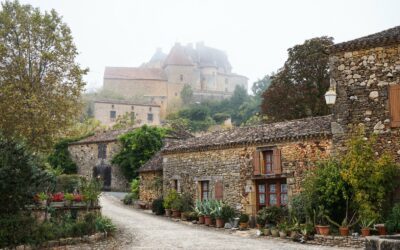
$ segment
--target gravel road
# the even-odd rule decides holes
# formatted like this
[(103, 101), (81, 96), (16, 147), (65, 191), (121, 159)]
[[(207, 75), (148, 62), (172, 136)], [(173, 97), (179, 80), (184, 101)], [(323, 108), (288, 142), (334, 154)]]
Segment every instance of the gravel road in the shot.
[(262, 238), (258, 238), (254, 236), (249, 236), (241, 232), (231, 233), (227, 230), (219, 230), (189, 223), (176, 222), (167, 218), (153, 215), (141, 210), (137, 210), (123, 205), (116, 197), (111, 194), (103, 194), (101, 198), (102, 211), (104, 215), (110, 217), (119, 229), (115, 236), (109, 240), (97, 243), (94, 245), (80, 245), (68, 247), (68, 249), (192, 249), (210, 249), (214, 250), (219, 249), (263, 249), (314, 250), (318, 249), (325, 250), (331, 250), (335, 248), (300, 244), (288, 241)]

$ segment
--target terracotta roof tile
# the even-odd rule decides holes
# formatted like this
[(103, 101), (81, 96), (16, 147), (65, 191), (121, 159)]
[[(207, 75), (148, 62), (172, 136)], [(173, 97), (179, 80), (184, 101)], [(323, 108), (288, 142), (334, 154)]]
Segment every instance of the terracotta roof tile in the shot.
[(97, 99), (99, 100), (95, 100), (94, 103), (101, 103), (118, 104), (134, 105), (141, 106), (145, 106), (160, 107), (160, 105), (152, 103), (140, 103), (127, 100), (108, 99), (107, 99)]
[(163, 159), (161, 153), (162, 152), (158, 152), (148, 161), (142, 166), (138, 169), (138, 172), (144, 172), (155, 171), (159, 171), (163, 169), (162, 164)]
[(192, 61), (189, 56), (185, 53), (184, 47), (183, 47), (177, 43), (171, 50), (166, 59), (164, 63), (166, 65), (194, 65)]
[(171, 153), (185, 151), (198, 151), (216, 148), (234, 146), (234, 145), (257, 144), (276, 141), (289, 140), (301, 138), (325, 136), (331, 136), (331, 116), (322, 116), (275, 123), (256, 126), (240, 127), (224, 131), (220, 131), (208, 134), (200, 137), (192, 138), (166, 146), (163, 150), (164, 153)]
[(392, 28), (376, 33), (356, 39), (349, 41), (336, 44), (331, 46), (329, 50), (331, 53), (343, 51), (351, 51), (361, 49), (366, 49), (376, 47), (385, 46), (393, 44), (400, 43), (400, 25)]
[(117, 79), (140, 80), (167, 80), (165, 73), (162, 69), (156, 68), (146, 68), (124, 67), (106, 67), (105, 70), (104, 75), (104, 79)]
[(104, 142), (108, 142), (117, 141), (119, 135), (121, 135), (135, 129), (136, 128), (128, 128), (130, 129), (114, 130), (108, 130), (99, 132), (94, 135), (90, 136), (79, 141), (70, 143), (69, 145), (88, 144)]

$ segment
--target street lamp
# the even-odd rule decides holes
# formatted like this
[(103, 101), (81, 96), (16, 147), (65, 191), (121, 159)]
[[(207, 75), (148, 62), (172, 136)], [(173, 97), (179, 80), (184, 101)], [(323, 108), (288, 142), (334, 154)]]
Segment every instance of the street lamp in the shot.
[(327, 105), (329, 106), (333, 106), (335, 104), (337, 95), (335, 91), (333, 89), (329, 89), (325, 94), (325, 100)]

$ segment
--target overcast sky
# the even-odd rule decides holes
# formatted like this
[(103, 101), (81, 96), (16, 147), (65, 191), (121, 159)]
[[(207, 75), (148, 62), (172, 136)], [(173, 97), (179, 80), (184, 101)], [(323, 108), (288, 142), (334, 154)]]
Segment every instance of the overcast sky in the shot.
[(70, 27), (80, 54), (78, 60), (82, 66), (89, 67), (90, 72), (86, 78), (88, 91), (102, 86), (102, 78), (105, 66), (138, 66), (143, 62), (148, 61), (158, 46), (166, 53), (176, 41), (183, 44), (203, 41), (206, 45), (226, 51), (234, 72), (247, 76), (249, 80), (249, 87), (256, 80), (273, 71), (280, 69), (287, 57), (287, 48), (301, 43), (306, 39), (325, 35), (334, 37), (336, 43), (353, 39), (400, 25), (400, 0), (364, 0), (306, 1), (294, 0), (290, 1), (244, 0), (240, 1), (230, 0), (221, 1), (215, 0), (103, 0), (19, 0), (23, 3), (28, 3), (43, 10), (55, 9)]

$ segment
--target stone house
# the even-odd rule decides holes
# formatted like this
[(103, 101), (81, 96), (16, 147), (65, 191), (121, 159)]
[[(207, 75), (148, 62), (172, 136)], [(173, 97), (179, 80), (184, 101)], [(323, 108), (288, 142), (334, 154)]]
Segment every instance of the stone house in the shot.
[(180, 98), (180, 92), (186, 83), (192, 87), (194, 98), (197, 101), (207, 98), (220, 99), (226, 98), (231, 96), (236, 86), (242, 86), (247, 90), (247, 77), (232, 72), (232, 67), (225, 52), (217, 49), (206, 46), (202, 43), (197, 43), (195, 47), (190, 44), (183, 46), (177, 42), (171, 49), (169, 53), (165, 55), (159, 48), (150, 60), (139, 67), (106, 67), (104, 73), (103, 88), (121, 95), (127, 98), (144, 97), (150, 102), (160, 105), (161, 109), (161, 118), (165, 118), (167, 110), (172, 110), (179, 106)]
[(161, 125), (160, 116), (160, 106), (155, 104), (150, 104), (140, 103), (123, 100), (109, 100), (96, 100), (94, 103), (94, 118), (100, 121), (102, 125), (109, 127), (113, 126), (116, 122), (118, 118), (122, 116), (127, 115), (134, 121), (136, 126), (147, 125)]
[(331, 122), (331, 116), (323, 116), (257, 126), (243, 127), (208, 134), (201, 137), (191, 138), (181, 142), (169, 145), (163, 149), (163, 189), (164, 195), (171, 189), (175, 189), (179, 192), (190, 193), (194, 199), (221, 199), (238, 209), (242, 210), (249, 214), (255, 215), (256, 211), (264, 206), (277, 205), (286, 205), (292, 195), (299, 192), (306, 170), (314, 168), (316, 161), (326, 158), (330, 155), (332, 145)]
[(163, 168), (162, 163), (163, 159), (161, 153), (162, 152), (158, 152), (147, 162), (138, 170), (139, 174), (140, 181), (139, 194), (140, 200), (147, 203), (151, 203), (155, 199), (156, 199), (162, 195), (163, 177)]
[[(350, 41), (333, 45), (330, 49), (330, 65), (331, 87), (337, 94), (337, 99), (333, 109), (333, 141), (334, 149), (339, 152), (346, 150), (345, 141), (349, 137), (353, 127), (362, 124), (367, 134), (377, 133), (377, 143), (376, 154), (380, 154), (384, 151), (389, 152), (393, 155), (397, 163), (400, 163), (400, 25), (387, 30)], [(400, 189), (396, 193), (396, 199), (400, 200)]]
[(125, 191), (129, 190), (129, 184), (124, 176), (118, 166), (111, 164), (111, 160), (115, 154), (119, 152), (120, 148), (120, 145), (118, 141), (118, 136), (129, 131), (130, 130), (125, 129), (123, 130), (112, 130), (101, 132), (76, 142), (70, 143), (68, 147), (72, 160), (78, 165), (78, 174), (87, 178), (88, 179), (100, 177), (103, 181), (103, 190), (110, 191)]

